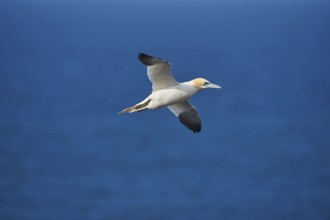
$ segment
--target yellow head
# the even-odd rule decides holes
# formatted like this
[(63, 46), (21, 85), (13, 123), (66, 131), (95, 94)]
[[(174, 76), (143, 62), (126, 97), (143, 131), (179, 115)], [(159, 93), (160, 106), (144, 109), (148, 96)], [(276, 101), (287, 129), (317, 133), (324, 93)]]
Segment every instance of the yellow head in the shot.
[(197, 78), (193, 80), (192, 79), (191, 84), (199, 89), (214, 88), (221, 88), (221, 87), (215, 84), (214, 84), (203, 78)]

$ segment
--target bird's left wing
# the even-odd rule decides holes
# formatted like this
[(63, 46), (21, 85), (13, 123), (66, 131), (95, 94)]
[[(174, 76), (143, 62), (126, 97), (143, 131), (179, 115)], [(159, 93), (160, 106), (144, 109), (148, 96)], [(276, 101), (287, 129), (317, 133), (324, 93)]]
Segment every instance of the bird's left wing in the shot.
[(193, 105), (189, 104), (191, 103), (187, 101), (185, 101), (173, 105), (167, 106), (177, 117), (179, 117), (180, 122), (195, 133), (197, 133), (201, 131), (201, 121), (196, 110)]
[(171, 64), (165, 60), (142, 53), (139, 54), (139, 59), (143, 64), (147, 66), (147, 74), (149, 78), (152, 83), (152, 86), (153, 92), (166, 88), (177, 85), (178, 84), (174, 78), (171, 73)]

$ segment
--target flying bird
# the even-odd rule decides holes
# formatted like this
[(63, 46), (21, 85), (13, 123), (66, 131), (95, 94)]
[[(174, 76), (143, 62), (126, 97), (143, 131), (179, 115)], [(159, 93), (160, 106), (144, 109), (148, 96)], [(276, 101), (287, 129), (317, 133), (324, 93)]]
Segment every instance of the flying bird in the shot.
[(215, 84), (214, 84), (203, 78), (197, 78), (190, 81), (180, 83), (175, 80), (171, 73), (171, 65), (168, 61), (142, 53), (137, 56), (143, 64), (147, 66), (147, 74), (149, 79), (152, 83), (152, 92), (149, 96), (139, 103), (131, 107), (125, 109), (117, 114), (138, 112), (149, 109), (158, 109), (163, 107), (167, 107), (172, 112), (179, 118), (180, 122), (195, 133), (201, 132), (201, 121), (195, 108), (188, 100), (196, 93), (201, 90), (209, 88), (222, 88)]

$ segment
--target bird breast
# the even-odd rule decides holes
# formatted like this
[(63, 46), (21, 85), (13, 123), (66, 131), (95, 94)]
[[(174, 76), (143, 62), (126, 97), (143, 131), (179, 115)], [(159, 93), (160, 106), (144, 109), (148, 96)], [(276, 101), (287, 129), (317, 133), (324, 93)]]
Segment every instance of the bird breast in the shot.
[(149, 97), (151, 100), (150, 104), (148, 106), (149, 109), (155, 109), (171, 105), (188, 100), (189, 98), (195, 94), (198, 90), (192, 87), (185, 87), (187, 86), (177, 85), (179, 86), (175, 86), (153, 92)]

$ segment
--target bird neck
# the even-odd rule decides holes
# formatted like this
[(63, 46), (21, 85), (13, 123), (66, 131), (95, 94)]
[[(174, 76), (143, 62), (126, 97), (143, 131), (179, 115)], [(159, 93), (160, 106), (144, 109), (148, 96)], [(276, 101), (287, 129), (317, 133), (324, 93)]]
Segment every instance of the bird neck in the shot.
[(189, 81), (185, 82), (181, 83), (181, 84), (185, 90), (189, 91), (194, 94), (195, 93), (199, 91), (200, 89), (201, 91), (201, 88), (196, 86), (192, 81)]

